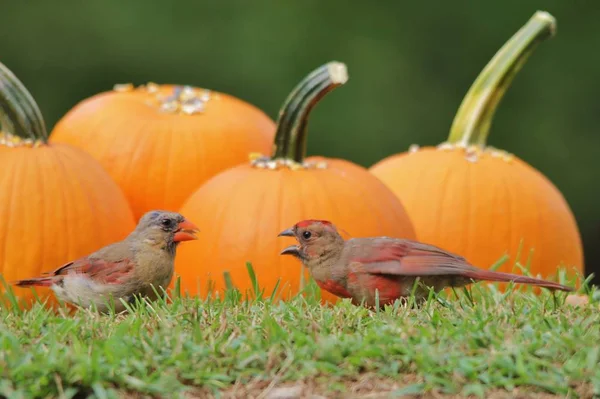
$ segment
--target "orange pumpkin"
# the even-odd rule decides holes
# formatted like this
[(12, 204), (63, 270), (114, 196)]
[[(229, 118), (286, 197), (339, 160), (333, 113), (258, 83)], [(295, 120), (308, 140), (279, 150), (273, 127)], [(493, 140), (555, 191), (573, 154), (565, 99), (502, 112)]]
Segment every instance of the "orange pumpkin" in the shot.
[[(499, 270), (511, 271), (516, 260), (524, 266), (533, 250), (530, 273), (546, 276), (555, 273), (559, 264), (583, 273), (583, 260), (581, 239), (573, 214), (559, 190), (537, 170), (520, 159), (503, 151), (485, 145), (493, 114), (502, 96), (516, 73), (539, 42), (553, 35), (556, 21), (550, 14), (538, 11), (499, 51), (484, 69), (468, 92), (454, 120), (448, 141), (436, 147), (414, 148), (408, 152), (392, 156), (379, 162), (369, 170), (380, 179), (401, 199), (413, 222), (419, 239), (462, 255), (478, 266), (488, 267), (507, 253), (513, 261), (504, 263)], [(522, 241), (521, 255), (517, 256)]]
[[(135, 228), (133, 214), (122, 191), (97, 161), (79, 149), (63, 144), (46, 144), (47, 132), (38, 106), (22, 84), (4, 65), (0, 64), (0, 218), (0, 273), (6, 282), (36, 276), (123, 238)], [(14, 293), (27, 305), (33, 297), (31, 289), (14, 288)], [(43, 299), (51, 292), (40, 287), (36, 293)]]
[[(186, 201), (180, 211), (191, 219), (201, 221), (202, 225), (198, 241), (179, 249), (175, 273), (181, 276), (181, 288), (191, 294), (222, 293), (225, 288), (223, 272), (229, 272), (234, 285), (244, 293), (252, 287), (245, 263), (252, 262), (260, 286), (269, 296), (279, 280), (281, 298), (286, 299), (299, 291), (302, 282), (308, 275), (297, 260), (278, 255), (290, 242), (277, 236), (279, 232), (301, 220), (309, 218), (330, 220), (351, 236), (386, 235), (400, 237), (414, 238), (414, 231), (402, 205), (392, 192), (364, 168), (344, 160), (319, 158), (305, 159), (308, 116), (314, 105), (328, 92), (347, 81), (346, 65), (333, 62), (314, 70), (295, 88), (283, 105), (278, 122), (273, 155), (269, 157), (257, 157), (250, 162), (220, 173), (202, 186)], [(337, 298), (322, 291), (323, 300), (333, 302)]]
[(249, 152), (270, 150), (275, 128), (274, 122), (264, 113), (252, 105), (230, 95), (187, 86), (159, 85), (150, 83), (135, 90), (132, 85), (117, 85), (113, 91), (96, 95), (79, 103), (58, 122), (51, 135), (50, 141), (68, 143), (85, 150), (99, 161), (124, 191), (132, 207), (136, 218), (153, 209), (178, 209), (186, 198), (202, 183), (219, 172), (246, 161)]

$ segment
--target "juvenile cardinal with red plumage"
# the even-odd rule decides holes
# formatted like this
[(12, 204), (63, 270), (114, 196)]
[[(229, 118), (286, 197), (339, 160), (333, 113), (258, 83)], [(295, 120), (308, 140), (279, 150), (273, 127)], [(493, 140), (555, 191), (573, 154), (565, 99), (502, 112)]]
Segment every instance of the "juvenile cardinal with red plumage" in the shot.
[(174, 261), (177, 247), (180, 242), (198, 239), (195, 235), (199, 228), (178, 213), (162, 211), (150, 211), (142, 217), (134, 231), (122, 241), (111, 244), (87, 256), (68, 263), (42, 277), (16, 281), (15, 285), (21, 287), (39, 286), (51, 288), (58, 298), (66, 302), (89, 308), (93, 303), (99, 311), (104, 312), (108, 310), (109, 299), (112, 295), (115, 311), (119, 312), (126, 309), (119, 299), (129, 302), (139, 295), (155, 300), (155, 291), (161, 294), (161, 289), (166, 289), (170, 283), (174, 272)]
[[(295, 237), (300, 245), (292, 245), (282, 250), (281, 255), (291, 255), (301, 260), (321, 288), (341, 298), (351, 298), (354, 304), (362, 304), (373, 308), (376, 304), (376, 291), (378, 291), (380, 307), (392, 303), (397, 299), (410, 296), (415, 281), (418, 277), (425, 287), (430, 287), (437, 292), (447, 287), (459, 287), (481, 280), (530, 284), (553, 289), (573, 292), (573, 288), (552, 282), (529, 277), (480, 269), (471, 265), (462, 257), (431, 245), (404, 239), (381, 237), (344, 239), (331, 222), (323, 220), (304, 220), (281, 232), (279, 236)], [(428, 297), (429, 292), (428, 288), (418, 287), (415, 295), (422, 300)]]

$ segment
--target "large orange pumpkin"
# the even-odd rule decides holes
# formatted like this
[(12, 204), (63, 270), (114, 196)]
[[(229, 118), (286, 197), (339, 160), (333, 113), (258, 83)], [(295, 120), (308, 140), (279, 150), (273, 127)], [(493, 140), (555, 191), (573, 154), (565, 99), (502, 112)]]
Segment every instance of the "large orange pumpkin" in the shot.
[[(312, 218), (330, 220), (351, 236), (366, 236), (383, 235), (414, 238), (414, 231), (402, 205), (390, 190), (364, 168), (344, 160), (319, 158), (305, 160), (308, 116), (314, 105), (328, 92), (346, 82), (347, 74), (345, 64), (333, 62), (314, 70), (295, 88), (283, 105), (278, 122), (273, 155), (269, 157), (259, 157), (250, 162), (220, 173), (202, 186), (186, 201), (180, 211), (191, 219), (201, 221), (199, 240), (179, 250), (176, 262), (176, 273), (181, 276), (181, 288), (191, 294), (222, 293), (225, 287), (223, 272), (229, 272), (234, 286), (244, 292), (252, 288), (245, 262), (252, 262), (260, 285), (269, 296), (280, 278), (281, 298), (286, 299), (299, 291), (303, 279), (308, 277), (297, 260), (278, 255), (290, 242), (277, 236), (280, 231), (303, 219)], [(332, 295), (322, 292), (324, 301), (336, 301)]]
[(137, 219), (151, 209), (178, 209), (186, 198), (202, 183), (219, 172), (246, 161), (249, 152), (270, 150), (275, 128), (274, 122), (262, 111), (250, 104), (227, 94), (187, 86), (159, 85), (150, 83), (135, 89), (130, 85), (117, 85), (113, 91), (99, 94), (80, 102), (58, 122), (50, 137), (50, 141), (68, 143), (83, 149), (99, 161), (124, 191)]
[[(380, 179), (401, 199), (413, 222), (419, 239), (462, 255), (480, 267), (488, 267), (505, 254), (512, 258), (498, 270), (511, 271), (516, 260), (525, 265), (533, 250), (530, 272), (547, 277), (555, 273), (559, 265), (563, 264), (569, 270), (583, 272), (582, 244), (574, 216), (559, 190), (537, 170), (511, 154), (485, 145), (493, 114), (502, 96), (516, 73), (539, 42), (553, 35), (556, 21), (550, 14), (538, 11), (499, 51), (484, 69), (468, 92), (454, 120), (448, 141), (436, 147), (414, 148), (408, 152), (392, 156), (379, 162), (369, 170)], [(521, 257), (516, 257), (522, 240)]]
[[(46, 144), (47, 134), (44, 122), (36, 103), (22, 84), (4, 65), (0, 64), (0, 221), (0, 273), (6, 282), (37, 276), (113, 242), (122, 239), (134, 229), (135, 225), (132, 212), (122, 191), (96, 160), (79, 149), (63, 144)], [(15, 294), (26, 304), (34, 297), (30, 289), (14, 288)], [(49, 294), (49, 290), (41, 288), (36, 293), (43, 299)]]

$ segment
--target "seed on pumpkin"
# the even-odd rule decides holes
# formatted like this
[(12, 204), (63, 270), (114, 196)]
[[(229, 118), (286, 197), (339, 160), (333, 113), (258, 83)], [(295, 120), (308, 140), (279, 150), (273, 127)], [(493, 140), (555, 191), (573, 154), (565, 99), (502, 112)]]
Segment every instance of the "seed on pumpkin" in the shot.
[(421, 147), (417, 144), (412, 144), (411, 146), (410, 144), (408, 151), (409, 153), (413, 153), (417, 152), (420, 148)]
[(466, 151), (470, 153), (476, 153), (480, 152), (480, 147), (476, 145), (470, 145), (466, 147)]
[(476, 162), (479, 158), (480, 153), (481, 155), (481, 148), (475, 145), (471, 145), (467, 147), (466, 147), (465, 151), (466, 153), (466, 157), (467, 161), (472, 162)]
[(186, 101), (194, 99), (196, 99), (196, 94), (192, 86), (184, 86), (179, 95), (179, 99), (182, 101)]
[(114, 91), (121, 92), (126, 92), (131, 91), (134, 89), (134, 85), (131, 83), (128, 83), (124, 84), (115, 84), (113, 88)]
[(447, 151), (452, 150), (456, 147), (454, 145), (447, 142), (442, 142), (444, 143), (440, 143), (436, 148), (438, 150)]
[(478, 161), (478, 154), (474, 152), (467, 152), (465, 157), (467, 161), (474, 163)]
[[(173, 93), (165, 98), (164, 101), (167, 102), (178, 102), (181, 95), (182, 90), (182, 86), (177, 86), (173, 89)], [(157, 98), (161, 99), (164, 97), (160, 94), (156, 96), (158, 97)]]
[(502, 159), (506, 162), (511, 163), (513, 161), (514, 157), (514, 155), (510, 153), (505, 153), (504, 155), (503, 153)]
[(263, 154), (256, 152), (251, 152), (248, 157), (251, 162), (265, 157)]
[(145, 88), (147, 92), (152, 93), (157, 93), (159, 90), (159, 85), (153, 82), (148, 82)]
[(211, 91), (207, 89), (205, 89), (200, 98), (202, 101), (206, 102), (210, 100), (211, 95)]
[(172, 101), (167, 101), (162, 103), (160, 107), (160, 110), (163, 112), (174, 113), (179, 107), (178, 103), (176, 101), (170, 100)]
[(181, 106), (181, 111), (185, 114), (192, 115), (204, 111), (204, 104), (201, 100), (197, 98), (192, 99), (184, 102)]

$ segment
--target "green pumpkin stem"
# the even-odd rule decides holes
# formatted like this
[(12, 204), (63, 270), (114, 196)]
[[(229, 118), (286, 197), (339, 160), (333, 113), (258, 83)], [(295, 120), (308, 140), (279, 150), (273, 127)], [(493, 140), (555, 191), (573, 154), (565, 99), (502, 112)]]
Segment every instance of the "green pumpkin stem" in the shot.
[(448, 143), (465, 147), (472, 145), (485, 146), (494, 114), (504, 94), (517, 73), (540, 42), (553, 36), (556, 30), (556, 22), (554, 17), (547, 12), (537, 11), (525, 25), (508, 40), (481, 72), (469, 90), (462, 102), (451, 126)]
[(16, 136), (23, 139), (29, 139), (33, 141), (40, 141), (46, 144), (48, 135), (44, 120), (37, 104), (30, 93), (20, 81), (4, 64), (0, 63), (0, 132), (6, 134)]
[(290, 160), (302, 164), (306, 154), (307, 128), (308, 117), (313, 108), (326, 94), (347, 81), (348, 77), (346, 65), (338, 62), (330, 62), (313, 71), (297, 85), (287, 98), (282, 106), (277, 123), (277, 129), (274, 144), (274, 151), (271, 159), (275, 160), (279, 159)]

